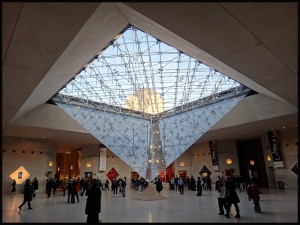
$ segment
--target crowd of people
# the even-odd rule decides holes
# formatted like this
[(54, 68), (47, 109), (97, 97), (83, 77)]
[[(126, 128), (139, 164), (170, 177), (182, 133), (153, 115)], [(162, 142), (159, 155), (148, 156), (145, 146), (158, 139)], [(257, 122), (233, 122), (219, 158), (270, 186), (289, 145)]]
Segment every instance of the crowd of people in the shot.
[[(114, 194), (121, 194), (124, 198), (126, 195), (126, 185), (127, 187), (126, 177), (117, 179), (113, 178), (110, 185), (109, 179), (102, 183), (100, 179), (96, 178), (83, 178), (60, 179), (52, 178), (46, 180), (45, 194), (49, 199), (53, 193), (53, 196), (58, 188), (64, 197), (67, 191), (67, 202), (72, 203), (79, 202), (80, 200), (79, 196), (87, 196), (85, 212), (87, 216), (87, 223), (100, 222), (99, 215), (101, 211), (101, 200), (102, 190), (106, 190), (110, 191)], [(235, 211), (235, 217), (240, 219), (240, 211), (238, 203), (240, 202), (236, 189), (247, 192), (249, 201), (253, 200), (254, 212), (259, 213), (261, 212), (260, 202), (260, 191), (259, 180), (255, 177), (251, 177), (250, 181), (247, 185), (239, 176), (237, 180), (229, 176), (224, 177), (218, 176), (215, 185), (215, 189), (218, 193), (218, 201), (219, 215), (225, 215), (228, 219), (233, 204)], [(176, 175), (175, 177), (171, 177), (168, 182), (170, 191), (177, 191), (182, 195), (184, 195), (184, 189), (187, 185), (187, 191), (196, 191), (196, 196), (202, 196), (203, 190), (212, 191), (210, 177), (203, 178), (199, 176), (196, 180), (192, 175), (191, 177), (187, 176), (185, 181), (181, 175)], [(24, 186), (23, 193), (24, 196), (23, 201), (18, 207), (20, 211), (25, 204), (28, 203), (28, 209), (34, 209), (31, 205), (33, 198), (35, 198), (39, 187), (38, 180), (35, 176), (34, 180), (26, 179)], [(136, 178), (132, 178), (131, 183), (131, 188), (135, 190), (144, 191), (149, 184), (142, 176), (140, 179)], [(159, 175), (157, 176), (153, 183), (156, 187), (156, 190), (159, 194), (163, 189), (163, 183)], [(16, 194), (16, 180), (14, 179), (11, 185), (12, 187), (10, 194)]]

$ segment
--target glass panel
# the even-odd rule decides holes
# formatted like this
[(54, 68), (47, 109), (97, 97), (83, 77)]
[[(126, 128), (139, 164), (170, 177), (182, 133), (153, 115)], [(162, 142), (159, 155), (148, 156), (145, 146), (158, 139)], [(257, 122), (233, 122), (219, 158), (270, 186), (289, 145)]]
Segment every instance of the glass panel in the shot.
[(125, 32), (112, 41), (112, 44), (102, 51), (73, 78), (57, 95), (53, 97), (53, 101), (120, 158), (143, 177), (152, 180), (157, 176), (205, 133), (251, 91), (248, 88), (231, 79), (226, 76), (152, 36), (134, 27), (129, 27)]

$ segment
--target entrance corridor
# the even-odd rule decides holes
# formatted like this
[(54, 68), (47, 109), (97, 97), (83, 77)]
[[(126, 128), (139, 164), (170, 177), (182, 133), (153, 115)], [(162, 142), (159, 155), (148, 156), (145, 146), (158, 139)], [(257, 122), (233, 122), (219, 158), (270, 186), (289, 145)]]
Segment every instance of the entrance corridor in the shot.
[[(135, 200), (140, 193), (132, 189), (127, 185), (125, 198), (120, 194), (114, 194), (110, 191), (102, 191), (102, 211), (99, 216), (103, 223), (127, 223), (131, 222), (136, 223), (140, 222), (149, 223), (167, 223), (171, 222), (180, 223), (277, 223), (298, 223), (298, 190), (289, 190), (263, 189), (260, 202), (262, 213), (254, 213), (252, 201), (249, 201), (246, 192), (240, 192), (238, 188), (237, 191), (241, 201), (239, 204), (241, 218), (234, 218), (235, 210), (232, 205), (230, 218), (227, 218), (223, 215), (218, 215), (217, 191), (203, 191), (203, 195), (198, 197), (195, 191), (188, 191), (186, 187), (182, 196), (179, 192), (170, 191), (167, 184), (164, 184), (164, 188), (161, 194), (167, 198), (164, 199), (151, 201)], [(9, 193), (2, 196), (2, 223), (86, 223), (86, 216), (84, 212), (86, 200), (86, 196), (80, 197), (80, 202), (72, 204), (67, 202), (67, 196), (62, 196), (62, 192), (56, 191), (55, 195), (48, 198), (41, 189), (31, 203), (33, 210), (28, 210), (27, 203), (23, 207), (21, 212), (17, 207), (23, 202), (23, 194), (18, 194), (10, 196)]]

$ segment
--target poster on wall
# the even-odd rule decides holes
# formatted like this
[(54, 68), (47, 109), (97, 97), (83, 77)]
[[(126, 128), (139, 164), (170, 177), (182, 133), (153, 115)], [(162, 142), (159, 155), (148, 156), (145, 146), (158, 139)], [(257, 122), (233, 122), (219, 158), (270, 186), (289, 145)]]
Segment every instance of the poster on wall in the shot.
[(113, 179), (117, 179), (117, 178), (119, 175), (117, 171), (112, 167), (106, 175), (110, 181), (113, 181)]
[(269, 143), (270, 143), (271, 152), (273, 160), (274, 167), (284, 167), (283, 162), (281, 157), (280, 148), (278, 133), (275, 131), (270, 131), (266, 134), (268, 134)]
[(18, 172), (18, 179), (22, 179), (23, 172)]
[(99, 163), (99, 172), (102, 171), (106, 171), (106, 164), (107, 152), (107, 148), (100, 148), (100, 152)]
[(217, 157), (216, 150), (216, 142), (214, 141), (209, 141), (210, 149), (211, 158), (213, 167), (214, 170), (218, 171), (219, 169)]

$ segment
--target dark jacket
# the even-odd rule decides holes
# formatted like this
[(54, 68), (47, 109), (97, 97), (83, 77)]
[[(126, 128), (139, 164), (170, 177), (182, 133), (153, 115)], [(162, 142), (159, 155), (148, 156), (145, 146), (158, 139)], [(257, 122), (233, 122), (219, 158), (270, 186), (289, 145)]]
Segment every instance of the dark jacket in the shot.
[(156, 190), (159, 192), (162, 191), (163, 187), (161, 180), (158, 178), (155, 182), (156, 186)]
[(235, 183), (231, 181), (226, 181), (225, 184), (226, 193), (225, 197), (227, 202), (230, 203), (239, 203), (240, 201), (240, 200), (235, 190)]
[(255, 201), (259, 200), (260, 199), (259, 194), (260, 196), (260, 193), (258, 185), (256, 184), (252, 181), (250, 181), (252, 182), (248, 185), (246, 190), (250, 201), (250, 199), (253, 199)]
[(101, 212), (101, 197), (102, 193), (100, 187), (95, 185), (96, 186), (94, 186), (86, 191), (86, 196), (88, 196), (87, 198), (85, 210), (85, 214), (90, 215), (92, 215), (97, 214)]
[(24, 192), (23, 190), (24, 196), (24, 200), (27, 201), (32, 201), (33, 189), (33, 187), (30, 183), (30, 181), (26, 181), (24, 187)]

